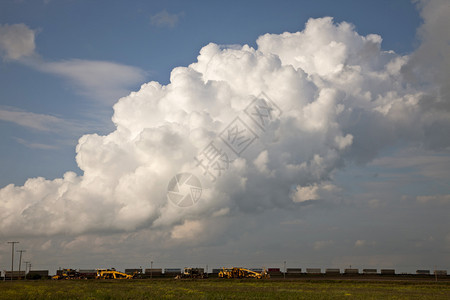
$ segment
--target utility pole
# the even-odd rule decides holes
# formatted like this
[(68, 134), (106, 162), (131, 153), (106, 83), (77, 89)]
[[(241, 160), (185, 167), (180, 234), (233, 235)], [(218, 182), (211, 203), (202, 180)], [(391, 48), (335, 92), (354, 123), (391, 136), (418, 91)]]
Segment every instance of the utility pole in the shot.
[[(27, 251), (25, 250), (18, 250), (16, 251), (20, 253), (19, 264), (19, 274), (18, 276), (20, 277), (18, 277), (20, 281), (21, 262), (22, 258), (22, 253)], [(26, 271), (25, 272), (26, 274)]]
[(283, 276), (284, 274), (284, 280), (286, 277), (286, 261), (284, 261), (284, 271)]
[(151, 267), (150, 272), (151, 278), (152, 280), (153, 265), (153, 261), (151, 261)]
[(20, 242), (13, 241), (9, 241), (11, 242), (6, 242), (12, 245), (12, 257), (11, 272), (11, 282), (13, 279), (13, 270), (14, 254), (14, 245)]

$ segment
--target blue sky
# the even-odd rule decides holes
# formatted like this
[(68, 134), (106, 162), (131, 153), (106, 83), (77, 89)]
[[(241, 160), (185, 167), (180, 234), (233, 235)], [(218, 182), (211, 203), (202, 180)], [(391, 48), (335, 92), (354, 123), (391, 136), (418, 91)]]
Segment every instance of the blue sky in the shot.
[[(77, 143), (84, 134), (95, 133), (102, 138), (117, 130), (112, 121), (114, 103), (124, 97), (116, 108), (118, 124), (127, 124), (126, 119), (139, 118), (138, 111), (146, 107), (133, 106), (130, 93), (139, 91), (142, 84), (152, 81), (169, 86), (172, 69), (180, 66), (187, 67), (196, 62), (201, 49), (211, 42), (233, 50), (245, 45), (258, 49), (257, 38), (268, 33), (278, 36), (285, 32), (301, 32), (310, 18), (332, 17), (336, 28), (342, 22), (353, 23), (352, 34), (368, 38), (363, 41), (377, 41), (370, 34), (381, 36), (380, 60), (359, 63), (369, 78), (383, 59), (396, 58), (382, 66), (390, 75), (397, 72), (406, 78), (397, 85), (388, 80), (368, 89), (374, 95), (381, 89), (376, 111), (390, 110), (400, 100), (422, 107), (427, 95), (434, 100), (429, 103), (447, 107), (448, 99), (444, 95), (447, 68), (437, 75), (421, 65), (437, 56), (425, 56), (432, 42), (441, 33), (444, 46), (435, 50), (445, 54), (446, 35), (435, 30), (441, 23), (433, 23), (433, 14), (439, 14), (438, 4), (406, 1), (182, 1), (94, 1), (75, 0), (23, 1), (5, 0), (0, 2), (0, 155), (0, 189), (11, 183), (20, 188), (29, 178), (43, 177), (49, 180), (72, 177), (65, 172), (74, 171), (82, 181), (83, 172), (75, 159)], [(303, 262), (341, 267), (351, 260), (344, 253), (354, 253), (360, 266), (365, 259), (376, 265), (384, 259), (392, 266), (412, 270), (412, 261), (417, 260), (426, 267), (438, 263), (450, 269), (450, 261), (441, 253), (450, 246), (450, 233), (443, 223), (414, 224), (413, 218), (443, 218), (450, 202), (449, 146), (445, 131), (449, 118), (446, 110), (435, 120), (427, 114), (429, 110), (408, 111), (404, 106), (395, 113), (396, 124), (377, 120), (378, 116), (364, 113), (360, 106), (348, 111), (352, 118), (360, 108), (356, 129), (336, 117), (342, 131), (335, 132), (332, 125), (327, 136), (338, 135), (314, 151), (293, 142), (297, 147), (313, 153), (297, 158), (314, 163), (313, 154), (325, 156), (330, 142), (346, 143), (328, 171), (315, 178), (291, 183), (299, 191), (294, 200), (299, 206), (293, 209), (278, 203), (265, 209), (248, 212), (246, 205), (235, 204), (238, 213), (220, 221), (230, 230), (218, 234), (228, 245), (223, 249), (233, 249), (240, 240), (248, 250), (253, 247), (232, 223), (245, 218), (248, 231), (260, 221), (272, 216), (280, 225), (275, 229), (265, 224), (250, 241), (263, 244), (264, 232), (275, 235), (274, 242), (291, 244), (293, 251), (282, 251), (283, 255), (299, 265), (295, 252), (305, 243), (311, 248)], [(61, 262), (70, 258), (69, 245), (82, 246), (91, 238), (98, 239), (99, 249), (112, 242), (103, 236), (128, 240), (136, 246), (138, 254), (124, 263), (137, 264), (149, 249), (136, 237), (144, 236), (152, 241), (164, 240), (164, 247), (154, 251), (162, 263), (185, 262), (189, 259), (203, 264), (200, 254), (218, 250), (216, 238), (205, 238), (197, 256), (180, 254), (176, 248), (184, 243), (165, 238), (184, 235), (186, 228), (197, 229), (201, 227), (193, 218), (203, 219), (194, 213), (173, 221), (166, 233), (157, 226), (153, 237), (153, 217), (148, 217), (132, 229), (128, 227), (97, 231), (89, 228), (61, 237), (57, 231), (51, 239), (37, 233), (33, 245), (39, 248), (35, 254), (53, 269), (60, 261), (44, 258), (43, 251), (52, 247), (62, 249)], [(111, 148), (111, 152), (94, 153), (112, 140), (106, 138), (87, 150), (93, 157), (89, 162), (79, 159), (89, 174), (101, 167), (96, 164), (109, 154), (121, 156)], [(315, 91), (308, 94), (318, 98), (322, 83), (305, 64), (300, 67)], [(254, 264), (274, 263), (275, 247), (271, 244), (253, 260)], [(7, 35), (33, 34), (33, 43), (12, 48)], [(279, 56), (284, 65), (289, 59), (267, 38), (264, 50)], [(221, 217), (232, 211), (234, 205), (210, 208), (205, 213)], [(250, 159), (263, 174), (267, 165), (258, 165), (270, 152)], [(426, 258), (427, 241), (436, 246), (435, 260)], [(401, 258), (400, 237), (405, 237), (404, 247), (416, 247)], [(344, 90), (338, 78), (322, 77), (336, 83), (338, 99)], [(119, 247), (111, 253), (118, 258), (126, 257), (126, 249)], [(321, 250), (332, 246), (338, 248), (339, 258)], [(362, 222), (359, 232), (348, 221), (351, 217)], [(172, 114), (148, 116), (148, 118), (172, 120)], [(5, 233), (4, 237), (21, 237), (28, 234), (18, 230), (17, 234)], [(238, 264), (248, 258), (244, 251), (235, 257)], [(75, 267), (82, 264), (79, 256), (71, 260)], [(424, 75), (419, 81), (413, 75), (422, 70)], [(347, 40), (346, 49), (359, 46)], [(46, 195), (33, 199), (38, 203), (47, 199)], [(400, 228), (384, 238), (389, 228)], [(397, 64), (404, 63), (402, 71), (394, 69)], [(222, 263), (219, 259), (208, 256), (211, 262)], [(142, 120), (157, 129), (152, 120)], [(383, 91), (392, 83), (393, 92)], [(439, 1), (443, 12), (449, 7)], [(261, 184), (256, 178), (247, 184)], [(442, 125), (441, 133), (432, 129)], [(307, 237), (296, 240), (297, 233)], [(22, 209), (33, 206), (24, 202)], [(412, 121), (406, 122), (408, 112)], [(345, 101), (355, 100), (350, 95)], [(376, 220), (385, 220), (385, 226)]]

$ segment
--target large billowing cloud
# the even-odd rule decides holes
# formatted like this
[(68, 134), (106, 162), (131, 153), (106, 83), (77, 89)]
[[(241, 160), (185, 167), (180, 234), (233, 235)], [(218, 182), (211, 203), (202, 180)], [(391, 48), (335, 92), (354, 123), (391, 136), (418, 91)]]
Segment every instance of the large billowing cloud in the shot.
[[(369, 162), (384, 148), (395, 145), (417, 145), (435, 149), (448, 149), (450, 124), (449, 111), (422, 105), (428, 96), (424, 89), (415, 87), (405, 73), (412, 58), (381, 49), (381, 37), (377, 35), (360, 36), (349, 23), (334, 24), (332, 18), (309, 19), (302, 32), (264, 35), (257, 39), (257, 50), (246, 45), (230, 47), (210, 44), (202, 48), (196, 62), (187, 67), (176, 68), (171, 72), (170, 84), (164, 86), (155, 81), (142, 85), (140, 90), (120, 99), (114, 106), (113, 121), (117, 129), (106, 136), (91, 134), (80, 137), (76, 159), (83, 175), (67, 172), (63, 178), (52, 180), (41, 178), (30, 179), (22, 186), (9, 185), (0, 190), (0, 223), (2, 236), (80, 234), (95, 232), (124, 232), (150, 228), (150, 235), (169, 241), (212, 236), (219, 220), (235, 213), (252, 214), (276, 208), (295, 208), (318, 199), (333, 197), (340, 189), (332, 184), (333, 173), (349, 162)], [(201, 199), (196, 205), (185, 208), (176, 207), (166, 198), (167, 184), (174, 175), (183, 172), (193, 173), (201, 180), (203, 191)], [(237, 117), (256, 134), (254, 142), (238, 155), (233, 153), (220, 138), (229, 135)], [(213, 175), (205, 173), (194, 157), (199, 158), (212, 143), (228, 154), (227, 169)], [(249, 116), (256, 116), (247, 110), (250, 103), (260, 103), (261, 99), (272, 100), (272, 122), (262, 129)]]
[(421, 85), (430, 89), (431, 97), (424, 98), (421, 104), (426, 108), (430, 108), (450, 110), (450, 83), (449, 79), (450, 73), (450, 31), (446, 29), (450, 27), (450, 20), (448, 16), (450, 13), (450, 2), (445, 0), (429, 1), (431, 0), (425, 0), (418, 3), (424, 23), (418, 30), (418, 35), (421, 40), (420, 47), (413, 53), (409, 63), (405, 66), (403, 71), (406, 77), (417, 86)]

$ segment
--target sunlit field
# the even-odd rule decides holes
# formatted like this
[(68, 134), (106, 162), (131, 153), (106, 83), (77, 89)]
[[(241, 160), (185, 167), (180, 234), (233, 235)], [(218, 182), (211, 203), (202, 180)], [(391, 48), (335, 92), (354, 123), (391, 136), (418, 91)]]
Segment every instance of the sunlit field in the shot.
[(345, 299), (353, 298), (358, 299), (450, 299), (450, 282), (375, 281), (331, 280), (222, 280), (218, 279), (192, 280), (152, 279), (154, 280), (68, 280), (56, 281), (48, 280), (32, 281), (0, 282), (0, 299)]

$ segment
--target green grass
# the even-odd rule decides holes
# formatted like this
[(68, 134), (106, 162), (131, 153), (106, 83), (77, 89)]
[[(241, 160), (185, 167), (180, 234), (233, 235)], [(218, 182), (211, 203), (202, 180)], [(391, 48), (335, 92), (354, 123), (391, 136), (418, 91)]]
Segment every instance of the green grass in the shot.
[(0, 299), (155, 299), (450, 299), (450, 282), (420, 282), (390, 281), (310, 280), (226, 280), (218, 279), (196, 280), (183, 280), (156, 279), (152, 280), (126, 280), (121, 281), (105, 280), (76, 280), (54, 281), (48, 280), (34, 281), (0, 282)]

